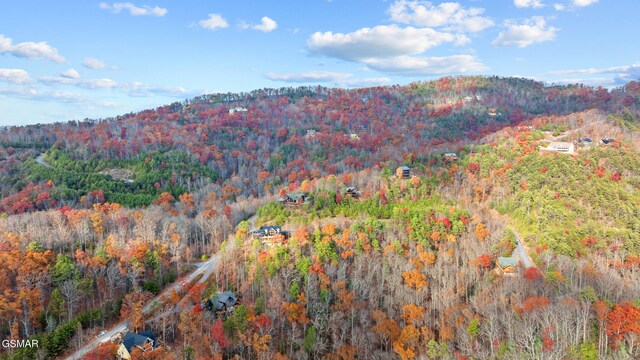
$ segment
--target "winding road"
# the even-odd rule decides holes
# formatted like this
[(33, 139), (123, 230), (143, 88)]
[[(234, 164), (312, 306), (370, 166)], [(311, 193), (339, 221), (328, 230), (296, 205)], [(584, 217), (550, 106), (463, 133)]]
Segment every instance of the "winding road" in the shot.
[[(177, 281), (153, 299), (151, 299), (143, 309), (143, 314), (147, 316), (153, 309), (155, 304), (165, 296), (168, 296), (172, 290), (176, 290), (184, 284), (194, 281), (199, 275), (203, 275), (197, 282), (204, 283), (216, 269), (224, 251), (221, 250), (205, 262), (194, 264), (197, 268), (196, 270), (180, 281)], [(77, 360), (81, 359), (88, 353), (102, 343), (109, 341), (118, 334), (128, 329), (128, 322), (122, 321), (111, 328), (88, 344), (66, 358), (68, 360)], [(233, 247), (232, 241), (226, 249)]]

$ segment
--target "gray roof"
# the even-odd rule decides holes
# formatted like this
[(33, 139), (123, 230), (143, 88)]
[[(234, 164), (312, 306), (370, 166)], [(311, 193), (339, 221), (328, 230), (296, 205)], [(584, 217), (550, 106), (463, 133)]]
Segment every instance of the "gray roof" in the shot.
[(278, 199), (279, 202), (283, 202), (289, 200), (296, 201), (300, 198), (305, 201), (307, 194), (303, 193), (290, 193), (292, 194), (287, 194), (286, 197), (282, 197)]
[(399, 169), (401, 169), (403, 171), (408, 171), (411, 169), (407, 166), (400, 166)]
[(227, 308), (233, 306), (237, 301), (237, 297), (230, 291), (224, 291), (226, 292), (218, 293), (214, 294), (212, 298), (210, 299), (212, 307), (217, 311), (223, 310), (226, 306)]
[(274, 233), (281, 233), (282, 231), (282, 227), (280, 226), (269, 225), (267, 226), (262, 226), (258, 229), (252, 231), (252, 233), (257, 234), (266, 234), (271, 232)]
[(143, 346), (145, 343), (150, 342), (154, 348), (157, 344), (157, 339), (149, 329), (144, 331), (137, 334), (132, 332), (127, 332), (123, 340), (123, 344), (129, 353), (134, 346)]
[(519, 263), (519, 259), (515, 257), (499, 257), (498, 260), (498, 265), (499, 263), (500, 267), (505, 268), (511, 266), (515, 266)]

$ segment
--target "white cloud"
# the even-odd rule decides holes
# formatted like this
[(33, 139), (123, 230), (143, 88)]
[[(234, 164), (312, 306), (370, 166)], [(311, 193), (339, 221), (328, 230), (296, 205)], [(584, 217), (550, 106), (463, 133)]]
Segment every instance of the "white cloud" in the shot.
[(113, 80), (105, 78), (101, 79), (83, 79), (67, 77), (54, 77), (46, 76), (39, 78), (40, 82), (49, 85), (65, 85), (74, 86), (87, 89), (109, 89), (118, 87), (118, 83)]
[(481, 8), (465, 8), (457, 2), (446, 2), (435, 6), (431, 2), (418, 0), (413, 1), (403, 0), (397, 0), (389, 7), (388, 12), (392, 21), (424, 27), (443, 27), (447, 30), (466, 32), (479, 32), (494, 25), (494, 22), (489, 18), (481, 16), (485, 10)]
[(310, 51), (316, 54), (364, 64), (369, 69), (399, 75), (428, 75), (475, 72), (483, 71), (487, 68), (472, 55), (457, 55), (445, 57), (431, 57), (417, 56), (431, 48), (447, 42), (456, 45), (463, 45), (469, 41), (465, 35), (440, 32), (430, 28), (418, 28), (410, 27), (402, 28), (396, 25), (365, 28), (347, 34), (327, 32), (316, 32), (307, 40), (307, 46)]
[(67, 102), (71, 103), (84, 102), (90, 101), (93, 99), (87, 97), (80, 94), (68, 92), (56, 91), (50, 92), (40, 93), (34, 98), (37, 100), (46, 101), (53, 100), (61, 102)]
[(457, 46), (463, 46), (469, 44), (471, 41), (471, 39), (465, 35), (463, 34), (456, 34), (455, 36), (454, 45)]
[[(630, 81), (640, 79), (640, 61), (632, 65), (618, 66), (603, 68), (592, 68), (572, 70), (564, 70), (549, 72), (553, 75), (568, 76), (573, 76), (577, 75), (581, 76), (588, 75), (612, 75), (613, 77), (609, 79), (611, 83), (620, 84), (624, 84)], [(583, 80), (594, 80), (592, 79), (580, 79)], [(568, 81), (567, 79), (562, 81)]]
[(391, 83), (391, 79), (386, 77), (377, 77), (373, 78), (358, 78), (341, 80), (334, 83), (340, 87), (365, 87), (380, 86), (387, 85)]
[(572, 0), (573, 5), (580, 7), (584, 7), (589, 6), (598, 2), (600, 0)]
[(10, 69), (0, 68), (0, 81), (3, 81), (15, 84), (26, 84), (31, 82), (31, 79), (27, 71), (20, 69)]
[(219, 14), (211, 13), (213, 14), (209, 14), (207, 19), (201, 20), (198, 23), (200, 27), (205, 29), (212, 30), (226, 28), (229, 26), (227, 21)]
[(89, 89), (108, 89), (113, 88), (118, 86), (118, 83), (116, 81), (106, 78), (101, 79), (96, 79), (80, 80), (77, 86)]
[(61, 63), (65, 62), (65, 58), (58, 54), (57, 49), (53, 48), (46, 42), (22, 42), (14, 45), (12, 39), (0, 34), (0, 54), (6, 53), (18, 57), (32, 59), (43, 59)]
[(89, 57), (90, 58), (85, 58), (82, 64), (85, 67), (91, 69), (103, 69), (112, 68), (103, 61), (95, 58)]
[(640, 76), (640, 62), (629, 66), (618, 66), (606, 68), (592, 68), (572, 70), (566, 70), (554, 71), (550, 73), (552, 74), (574, 75), (576, 74), (599, 74), (622, 73), (628, 73), (632, 72)]
[(540, 1), (542, 0), (514, 0), (514, 3), (516, 7), (521, 8), (530, 8), (528, 7), (535, 8), (539, 8), (544, 7), (544, 4)]
[(256, 25), (252, 26), (252, 30), (253, 29), (264, 32), (270, 32), (274, 30), (278, 27), (277, 22), (270, 18), (266, 16), (263, 16), (261, 20), (261, 24)]
[(555, 79), (552, 81), (546, 81), (549, 83), (560, 85), (582, 84), (588, 86), (609, 86), (616, 85), (616, 80), (612, 78), (597, 77), (599, 78), (577, 78)]
[(76, 79), (80, 78), (80, 75), (77, 70), (75, 70), (73, 68), (61, 73), (60, 76), (64, 78), (72, 79)]
[(270, 80), (294, 83), (330, 83), (335, 86), (342, 87), (358, 87), (377, 86), (389, 84), (392, 80), (386, 77), (354, 78), (354, 74), (349, 73), (333, 72), (323, 71), (309, 71), (311, 72), (293, 73), (268, 73), (264, 76)]
[(354, 74), (337, 72), (319, 71), (310, 71), (312, 72), (294, 73), (268, 73), (264, 75), (271, 80), (298, 83), (307, 83), (311, 82), (315, 83), (328, 82), (334, 82), (352, 77)]
[(39, 81), (43, 84), (50, 86), (62, 85), (65, 86), (73, 86), (79, 88), (91, 90), (107, 90), (111, 89), (123, 92), (133, 97), (140, 97), (161, 96), (185, 98), (191, 96), (201, 95), (199, 92), (190, 91), (182, 87), (172, 87), (156, 86), (134, 81), (132, 82), (118, 82), (108, 78), (98, 79), (77, 79), (62, 77), (49, 77), (41, 77)]
[(140, 82), (130, 82), (128, 83), (120, 84), (119, 87), (130, 96), (135, 97), (142, 97), (161, 96), (179, 98), (183, 98), (192, 97), (197, 95), (201, 95), (201, 92), (191, 91), (183, 87), (171, 87), (150, 85)]
[(100, 9), (108, 10), (114, 13), (119, 13), (124, 10), (129, 12), (132, 16), (153, 16), (162, 17), (168, 13), (168, 9), (155, 6), (153, 7), (145, 5), (141, 6), (137, 6), (134, 4), (129, 2), (123, 3), (119, 2), (111, 4), (101, 2), (99, 5)]
[(9, 96), (11, 97), (25, 99), (39, 101), (51, 101), (67, 103), (79, 103), (92, 100), (91, 99), (82, 95), (74, 93), (58, 91), (39, 91), (33, 88), (17, 87), (0, 87), (0, 95)]
[(539, 16), (535, 16), (530, 19), (526, 19), (523, 23), (519, 24), (509, 20), (504, 23), (508, 28), (506, 32), (501, 32), (497, 38), (492, 43), (493, 46), (515, 46), (522, 48), (538, 43), (554, 40), (557, 32), (560, 29), (547, 25), (544, 18)]
[(458, 39), (455, 35), (426, 28), (400, 27), (395, 25), (388, 26), (377, 26), (373, 28), (364, 28), (348, 34), (325, 32), (316, 32), (308, 39), (307, 44), (309, 50), (314, 53), (350, 61), (364, 61), (371, 58), (388, 57), (422, 53), (428, 49), (446, 42), (453, 42)]
[(487, 70), (487, 67), (480, 62), (472, 55), (456, 55), (444, 57), (429, 57), (401, 56), (385, 59), (380, 59), (370, 60), (366, 63), (369, 68), (391, 74), (400, 75), (431, 75), (456, 74), (474, 72), (481, 72)]
[(569, 0), (566, 4), (564, 3), (554, 3), (553, 7), (557, 11), (563, 11), (567, 10), (570, 11), (575, 10), (579, 8), (587, 7), (594, 4), (599, 2), (599, 0)]

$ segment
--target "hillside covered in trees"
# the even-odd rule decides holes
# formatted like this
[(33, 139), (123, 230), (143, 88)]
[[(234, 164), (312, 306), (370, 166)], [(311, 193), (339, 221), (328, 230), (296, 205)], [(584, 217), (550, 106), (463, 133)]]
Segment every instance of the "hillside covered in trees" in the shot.
[[(266, 89), (240, 94), (213, 94), (115, 118), (0, 129), (0, 271), (0, 339), (39, 339), (39, 348), (4, 350), (0, 359), (60, 358), (95, 342), (97, 333), (124, 320), (131, 331), (152, 330), (161, 341), (159, 348), (138, 353), (133, 358), (180, 359), (240, 358), (343, 359), (429, 358), (488, 359), (634, 359), (640, 355), (640, 84), (633, 82), (614, 90), (579, 86), (547, 86), (527, 79), (487, 77), (455, 77), (407, 85), (348, 90), (317, 87)], [(224, 291), (232, 292), (239, 302), (223, 314), (209, 310), (205, 303)], [(81, 356), (88, 359), (116, 358), (117, 338), (94, 347)], [(283, 232), (267, 237), (255, 231), (263, 226)], [(212, 272), (186, 278), (194, 269), (211, 266)], [(407, 178), (395, 169), (402, 164), (411, 168)], [(503, 259), (515, 259), (518, 264), (507, 269)], [(571, 150), (554, 150), (560, 143)]]

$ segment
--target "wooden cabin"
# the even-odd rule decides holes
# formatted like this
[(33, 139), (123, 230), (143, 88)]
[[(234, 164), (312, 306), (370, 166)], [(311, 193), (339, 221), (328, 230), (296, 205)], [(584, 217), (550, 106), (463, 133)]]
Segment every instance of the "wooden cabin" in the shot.
[(253, 230), (250, 232), (251, 236), (260, 240), (262, 244), (270, 247), (282, 244), (287, 240), (290, 234), (286, 231), (282, 230), (282, 226), (263, 226), (258, 229)]
[(218, 314), (225, 315), (229, 315), (234, 310), (237, 303), (239, 299), (230, 291), (226, 291), (224, 292), (216, 293), (209, 299), (205, 303), (205, 307), (209, 310)]
[(150, 330), (146, 330), (139, 333), (129, 332), (125, 334), (124, 338), (117, 351), (117, 354), (120, 359), (131, 359), (131, 353), (134, 348), (138, 348), (143, 352), (152, 351), (157, 348), (158, 344), (158, 340)]
[(401, 166), (396, 169), (396, 176), (399, 178), (407, 179), (411, 178), (411, 169), (407, 166)]
[(304, 203), (308, 200), (307, 195), (308, 194), (302, 193), (290, 193), (292, 194), (287, 193), (285, 196), (278, 199), (279, 202), (284, 205), (300, 205)]

